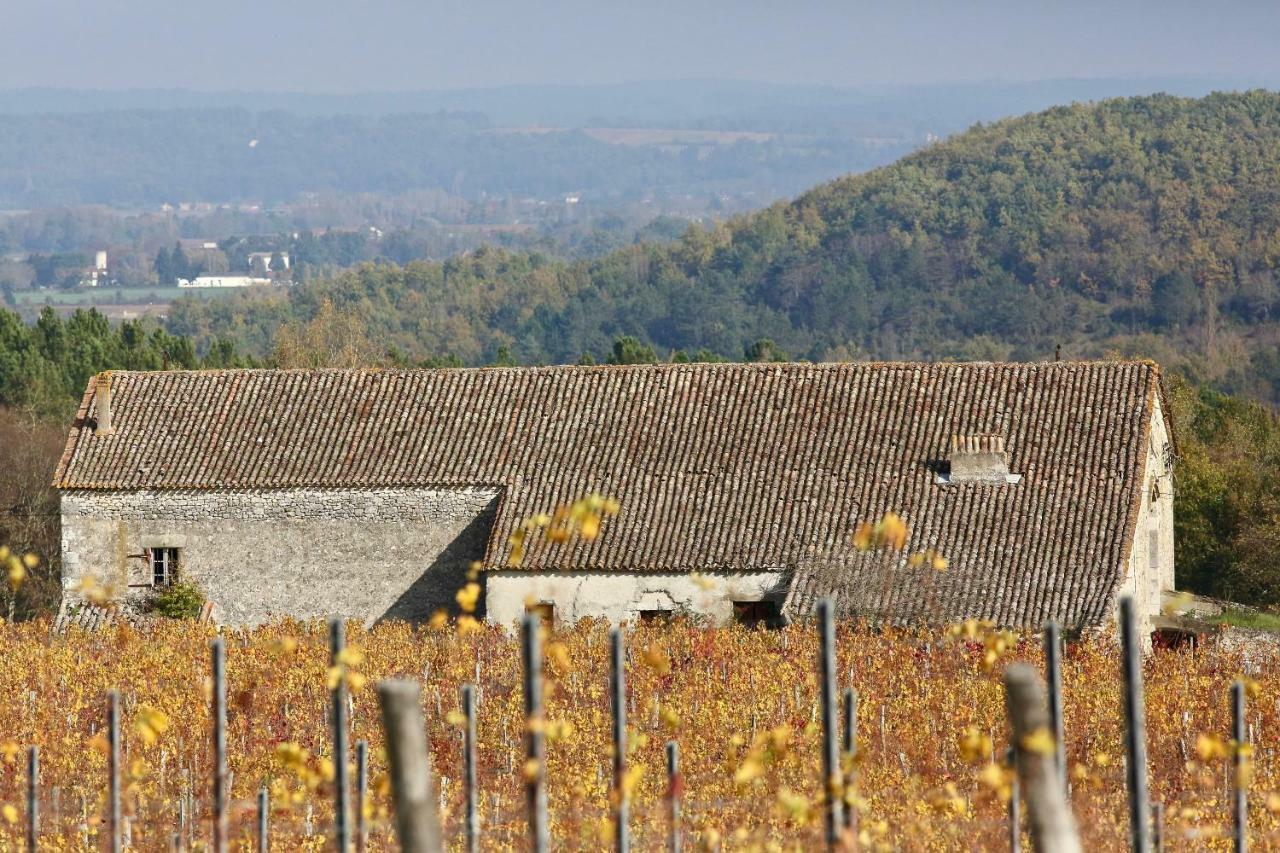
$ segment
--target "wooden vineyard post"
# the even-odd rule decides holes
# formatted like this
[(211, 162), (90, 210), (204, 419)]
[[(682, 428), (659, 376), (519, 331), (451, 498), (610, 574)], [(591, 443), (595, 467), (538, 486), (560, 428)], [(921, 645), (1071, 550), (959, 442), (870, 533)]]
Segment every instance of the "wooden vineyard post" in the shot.
[(331, 668), (337, 671), (337, 680), (332, 690), (333, 760), (335, 772), (334, 783), (334, 825), (336, 846), (339, 853), (348, 853), (350, 848), (348, 747), (347, 742), (347, 693), (343, 653), (345, 646), (345, 624), (341, 618), (332, 618), (330, 622), (330, 638)]
[(378, 694), (387, 752), (399, 849), (405, 853), (436, 853), (442, 849), (443, 838), (437, 808), (436, 792), (432, 775), (424, 722), (421, 710), (421, 695), (417, 683), (401, 680), (386, 680), (378, 685)]
[(1020, 786), (1017, 774), (1016, 749), (1010, 745), (1006, 754), (1006, 760), (1014, 774), (1010, 789), (1010, 796), (1008, 813), (1009, 821), (1010, 849), (1012, 853), (1020, 853), (1021, 846)]
[(1066, 803), (1065, 792), (1059, 783), (1051, 748), (1045, 748), (1044, 741), (1048, 731), (1048, 716), (1044, 694), (1035, 671), (1025, 664), (1014, 664), (1005, 669), (1004, 680), (1007, 713), (1010, 722), (1015, 755), (1014, 765), (1020, 782), (1019, 786), (1026, 809), (1032, 844), (1039, 853), (1081, 853), (1082, 849), (1076, 831), (1074, 819)]
[(853, 790), (856, 776), (857, 739), (856, 734), (858, 697), (854, 688), (848, 687), (844, 692), (841, 748), (846, 769), (843, 784), (846, 798), (844, 804), (844, 828), (852, 835), (856, 836), (858, 810), (855, 804), (849, 801), (848, 796)]
[(39, 825), (39, 807), (38, 798), (39, 776), (39, 751), (37, 746), (32, 746), (28, 748), (27, 775), (27, 814), (26, 841), (28, 853), (35, 853), (38, 845)]
[(463, 748), (463, 773), (465, 820), (465, 848), (468, 853), (478, 853), (479, 847), (478, 793), (477, 776), (477, 744), (475, 690), (473, 684), (463, 684), (460, 689), (460, 698), (465, 722)]
[(1232, 683), (1230, 690), (1230, 700), (1232, 717), (1233, 763), (1233, 825), (1234, 847), (1236, 853), (1247, 853), (1248, 845), (1248, 810), (1247, 799), (1249, 760), (1247, 743), (1248, 735), (1245, 723), (1245, 689), (1243, 683), (1238, 680)]
[(1055, 741), (1055, 764), (1064, 792), (1067, 787), (1062, 691), (1063, 687), (1061, 663), (1062, 647), (1060, 629), (1056, 621), (1050, 620), (1045, 624), (1043, 641), (1046, 666), (1046, 678), (1048, 693), (1048, 709), (1051, 732)]
[(464, 684), (461, 688), (461, 703), (465, 719), (464, 740), (464, 783), (466, 850), (470, 853), (478, 853), (479, 843), (478, 785), (477, 774), (477, 743), (475, 689), (473, 684)]
[(269, 801), (267, 788), (263, 786), (257, 793), (257, 853), (268, 853), (269, 849)]
[(627, 757), (627, 734), (624, 636), (621, 629), (615, 628), (610, 633), (611, 647), (610, 692), (613, 717), (613, 753), (614, 793), (617, 799), (615, 817), (615, 849), (620, 853), (626, 853), (629, 849), (629, 797), (626, 789)]
[(211, 663), (213, 686), (212, 706), (213, 736), (213, 853), (226, 853), (229, 833), (227, 812), (228, 794), (225, 788), (227, 779), (227, 769), (225, 650), (224, 640), (220, 636), (211, 642)]
[(112, 689), (107, 693), (109, 760), (108, 764), (109, 782), (109, 848), (112, 853), (120, 853), (122, 846), (121, 795), (120, 778), (120, 746), (119, 691)]
[(1126, 723), (1127, 777), (1129, 804), (1131, 849), (1136, 853), (1149, 853), (1149, 824), (1150, 808), (1148, 794), (1148, 770), (1146, 744), (1145, 715), (1141, 663), (1142, 652), (1138, 638), (1132, 597), (1125, 596), (1120, 599), (1120, 629), (1124, 684), (1124, 702)]
[(356, 742), (356, 802), (355, 806), (356, 824), (356, 853), (366, 853), (368, 842), (368, 824), (365, 811), (368, 795), (368, 742), (362, 739)]
[(546, 853), (549, 846), (549, 830), (547, 818), (547, 794), (545, 784), (545, 744), (540, 639), (541, 617), (535, 613), (525, 613), (522, 620), (522, 641), (524, 706), (526, 722), (526, 760), (523, 771), (525, 781), (526, 801), (531, 850), (535, 853)]
[(668, 847), (669, 853), (681, 853), (682, 846), (681, 827), (681, 793), (682, 783), (679, 767), (679, 749), (676, 741), (669, 741), (666, 746), (668, 785), (667, 795), (668, 803)]
[(843, 823), (841, 806), (842, 802), (837, 726), (836, 682), (835, 678), (836, 656), (834, 624), (834, 603), (830, 597), (820, 600), (817, 606), (820, 637), (820, 652), (819, 656), (821, 695), (821, 708), (823, 731), (823, 786), (825, 810), (825, 839), (828, 849), (834, 849), (839, 841)]
[(1162, 802), (1156, 802), (1152, 804), (1152, 847), (1153, 853), (1163, 853), (1164, 847), (1164, 808)]

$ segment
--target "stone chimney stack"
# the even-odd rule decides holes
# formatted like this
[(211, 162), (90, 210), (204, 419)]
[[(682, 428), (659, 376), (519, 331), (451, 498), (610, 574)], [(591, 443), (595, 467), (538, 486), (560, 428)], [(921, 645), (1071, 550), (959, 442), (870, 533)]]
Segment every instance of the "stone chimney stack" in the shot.
[(1009, 480), (1009, 459), (1003, 436), (991, 434), (976, 434), (972, 435), (953, 435), (951, 439), (949, 483), (961, 483), (965, 482), (1003, 484)]
[(109, 371), (104, 371), (96, 376), (94, 404), (96, 423), (95, 435), (101, 436), (113, 434), (111, 403), (111, 375)]

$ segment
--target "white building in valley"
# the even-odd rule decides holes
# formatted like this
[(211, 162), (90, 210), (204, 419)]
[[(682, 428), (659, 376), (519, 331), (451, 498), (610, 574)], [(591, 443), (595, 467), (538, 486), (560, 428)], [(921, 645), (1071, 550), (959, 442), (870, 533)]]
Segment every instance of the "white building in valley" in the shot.
[(267, 285), (272, 284), (272, 279), (268, 278), (251, 276), (219, 275), (198, 276), (193, 279), (177, 279), (177, 286), (181, 288), (236, 288)]
[[(53, 482), (61, 492), (64, 584), (70, 606), (81, 578), (90, 575), (138, 600), (181, 578), (199, 585), (225, 623), (253, 624), (277, 615), (423, 619), (454, 602), (473, 560), (482, 564), (482, 614), (503, 624), (535, 605), (564, 622), (599, 615), (616, 621), (684, 612), (715, 620), (805, 617), (817, 595), (835, 595), (844, 613), (931, 622), (978, 616), (1007, 626), (1036, 627), (1050, 617), (1077, 628), (1109, 622), (1119, 594), (1135, 594), (1145, 619), (1158, 614), (1162, 593), (1173, 588), (1172, 447), (1157, 366), (1146, 362), (1009, 364), (732, 364), (413, 370), (223, 371), (101, 374), (88, 387)], [(508, 566), (509, 537), (522, 521), (589, 493), (609, 494), (622, 506), (592, 541), (531, 539), (518, 567)], [(858, 556), (847, 544), (858, 524), (892, 510), (910, 530), (904, 552)], [(947, 555), (946, 571), (914, 565), (906, 555), (929, 548)]]

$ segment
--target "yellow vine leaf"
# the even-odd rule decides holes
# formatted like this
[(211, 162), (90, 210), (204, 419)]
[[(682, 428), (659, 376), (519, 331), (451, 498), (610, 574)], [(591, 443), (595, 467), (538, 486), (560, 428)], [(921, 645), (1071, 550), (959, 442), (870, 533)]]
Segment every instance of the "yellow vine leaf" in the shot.
[(671, 663), (670, 658), (666, 651), (656, 644), (650, 646), (644, 650), (642, 658), (646, 665), (655, 671), (658, 675), (668, 675), (671, 671)]
[(1019, 743), (1024, 750), (1039, 755), (1051, 755), (1055, 752), (1056, 742), (1053, 735), (1047, 727), (1040, 727), (1022, 737)]
[(455, 597), (462, 610), (467, 613), (474, 613), (481, 593), (481, 586), (476, 582), (472, 581), (467, 583), (463, 588), (458, 591)]

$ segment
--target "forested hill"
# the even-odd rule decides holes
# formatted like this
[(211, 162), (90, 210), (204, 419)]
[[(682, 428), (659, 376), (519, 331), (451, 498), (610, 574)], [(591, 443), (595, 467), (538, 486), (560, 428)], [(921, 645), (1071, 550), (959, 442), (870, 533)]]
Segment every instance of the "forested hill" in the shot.
[(327, 299), (346, 317), (360, 317), (372, 341), (411, 356), (453, 356), (471, 364), (507, 355), (522, 363), (575, 361), (585, 352), (601, 358), (619, 336), (633, 335), (659, 352), (704, 350), (737, 359), (762, 338), (776, 345), (753, 350), (802, 358), (1047, 358), (1060, 344), (1064, 358), (1123, 351), (1150, 356), (1223, 387), (1273, 401), (1280, 395), (1280, 336), (1272, 319), (1280, 300), (1280, 94), (1255, 91), (1193, 100), (1160, 95), (1065, 107), (978, 127), (878, 170), (823, 185), (796, 200), (708, 229), (694, 228), (672, 246), (639, 245), (588, 263), (566, 265), (539, 256), (488, 251), (442, 264), (371, 266), (281, 297), (181, 304), (169, 330), (207, 340), (222, 334), (265, 353), (280, 323), (309, 321)]

